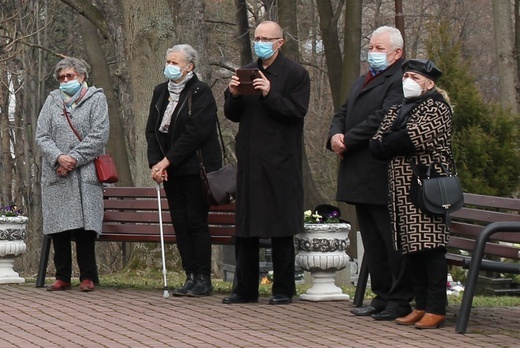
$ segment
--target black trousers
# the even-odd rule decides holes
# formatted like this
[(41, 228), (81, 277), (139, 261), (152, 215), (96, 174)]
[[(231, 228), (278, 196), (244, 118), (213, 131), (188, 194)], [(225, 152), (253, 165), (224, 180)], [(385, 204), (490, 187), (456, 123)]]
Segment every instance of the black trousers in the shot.
[(371, 290), (376, 295), (370, 304), (374, 307), (380, 309), (389, 309), (399, 311), (405, 311), (410, 309), (410, 303), (413, 299), (414, 294), (411, 276), (411, 270), (407, 258), (399, 251), (395, 250), (393, 242), (390, 217), (387, 206), (377, 205), (357, 204), (356, 209), (357, 215), (364, 247), (365, 257), (369, 270), (371, 283)]
[[(256, 299), (259, 295), (259, 238), (255, 237), (236, 237), (235, 243), (236, 271), (234, 288), (233, 292), (241, 297), (249, 299)], [(293, 297), (296, 291), (296, 287), (294, 278), (295, 268), (295, 254), (293, 236), (287, 237), (271, 237), (273, 269), (274, 276), (272, 290), (272, 295), (284, 295), (289, 297)]]
[(447, 261), (445, 256), (446, 248), (436, 248), (434, 249), (428, 249), (417, 252), (406, 254), (406, 257), (409, 259), (412, 271), (412, 276), (415, 295), (415, 308), (418, 310), (424, 310), (429, 313), (444, 315), (446, 314), (447, 298), (446, 288), (447, 276)]
[(74, 235), (76, 243), (77, 262), (79, 267), (80, 275), (80, 282), (86, 279), (94, 281), (97, 279), (97, 266), (95, 252), (95, 241), (98, 234), (94, 231), (86, 231), (82, 229), (64, 231), (60, 233), (52, 234), (52, 238), (54, 250), (54, 260), (56, 271), (56, 279), (66, 282), (71, 282), (72, 266), (72, 259), (71, 240)]
[(177, 239), (177, 245), (182, 261), (182, 267), (186, 273), (204, 274), (211, 275), (211, 237), (208, 225), (208, 221), (209, 205), (204, 201), (201, 180), (199, 175), (187, 175), (185, 176), (169, 176), (169, 180), (164, 185), (170, 210), (170, 212)]

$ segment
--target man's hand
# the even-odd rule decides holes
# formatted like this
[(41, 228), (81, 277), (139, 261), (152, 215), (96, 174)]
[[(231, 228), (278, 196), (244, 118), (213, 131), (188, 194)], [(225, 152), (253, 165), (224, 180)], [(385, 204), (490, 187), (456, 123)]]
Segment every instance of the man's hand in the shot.
[(233, 97), (237, 97), (239, 94), (238, 87), (240, 84), (239, 78), (236, 76), (236, 72), (235, 75), (232, 76), (230, 81), (228, 85), (230, 93)]
[(263, 98), (264, 96), (265, 98), (270, 91), (270, 82), (260, 70), (259, 72), (260, 76), (261, 77), (253, 80), (253, 85), (256, 90), (260, 90), (262, 94)]
[(338, 155), (342, 158), (343, 158), (343, 154), (346, 150), (346, 147), (344, 143), (344, 134), (339, 133), (332, 136), (331, 141), (331, 147), (334, 153)]

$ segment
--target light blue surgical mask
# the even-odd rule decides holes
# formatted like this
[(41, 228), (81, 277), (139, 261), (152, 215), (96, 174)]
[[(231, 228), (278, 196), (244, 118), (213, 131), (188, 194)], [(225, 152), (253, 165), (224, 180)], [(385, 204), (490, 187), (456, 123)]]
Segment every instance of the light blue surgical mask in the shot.
[(81, 87), (81, 85), (77, 79), (61, 83), (60, 84), (59, 89), (63, 92), (70, 96), (72, 96), (78, 92), (78, 91)]
[(387, 60), (387, 53), (385, 52), (368, 52), (368, 62), (370, 66), (370, 68), (377, 72), (387, 69), (390, 64)]
[(258, 57), (259, 58), (263, 60), (271, 58), (274, 54), (275, 52), (273, 49), (273, 42), (265, 42), (257, 41), (259, 42), (254, 42), (254, 45), (255, 53)]
[(177, 80), (182, 77), (182, 72), (179, 66), (169, 64), (165, 66), (164, 71), (164, 75), (167, 79), (172, 80)]

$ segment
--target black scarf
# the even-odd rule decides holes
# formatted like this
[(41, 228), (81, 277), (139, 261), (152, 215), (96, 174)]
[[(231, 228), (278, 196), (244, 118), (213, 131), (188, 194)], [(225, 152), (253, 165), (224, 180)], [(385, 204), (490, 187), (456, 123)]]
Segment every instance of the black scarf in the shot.
[(432, 96), (436, 91), (432, 89), (421, 96), (417, 98), (411, 99), (404, 98), (397, 117), (392, 124), (391, 129), (393, 131), (397, 131), (401, 129), (405, 129), (410, 116), (413, 109)]

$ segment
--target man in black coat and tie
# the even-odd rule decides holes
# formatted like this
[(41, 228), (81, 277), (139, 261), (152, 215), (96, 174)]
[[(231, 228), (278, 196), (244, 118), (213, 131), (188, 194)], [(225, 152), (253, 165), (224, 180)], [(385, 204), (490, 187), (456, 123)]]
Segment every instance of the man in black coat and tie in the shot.
[(359, 316), (371, 316), (377, 320), (391, 320), (408, 315), (411, 311), (410, 303), (413, 298), (413, 291), (409, 266), (400, 252), (394, 249), (389, 211), (387, 206), (388, 194), (387, 162), (374, 159), (369, 150), (369, 141), (378, 129), (387, 110), (393, 105), (402, 103), (403, 97), (402, 87), (403, 39), (398, 29), (392, 27), (384, 26), (374, 30), (370, 40), (368, 56), (369, 72), (356, 80), (345, 103), (332, 119), (328, 135), (327, 148), (341, 157), (338, 179), (337, 200), (355, 205), (365, 252), (365, 257), (371, 278), (371, 288), (375, 295), (369, 306), (352, 309), (352, 313)]

